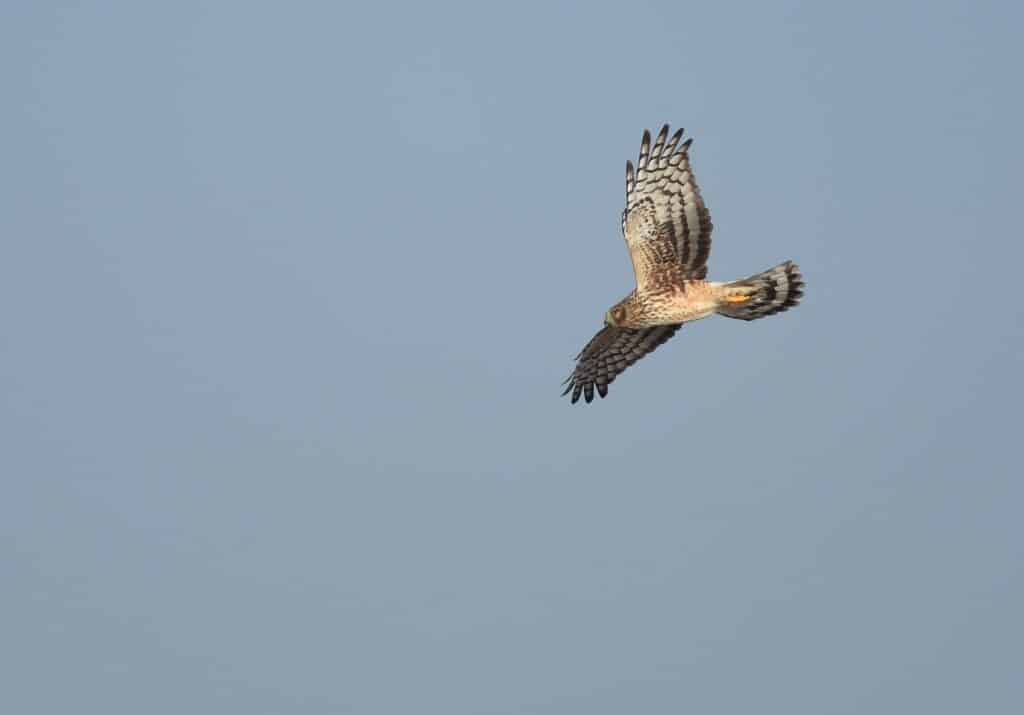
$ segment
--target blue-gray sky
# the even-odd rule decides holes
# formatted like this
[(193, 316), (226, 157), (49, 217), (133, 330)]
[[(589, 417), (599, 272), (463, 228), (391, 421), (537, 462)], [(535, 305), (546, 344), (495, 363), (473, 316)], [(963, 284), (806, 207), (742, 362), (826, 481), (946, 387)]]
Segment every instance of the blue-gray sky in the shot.
[[(3, 125), (0, 401), (0, 620), (0, 710), (13, 713), (231, 713), (488, 714), (1017, 712), (1024, 697), (1024, 535), (1019, 455), (1022, 327), (1020, 10), (1009, 3), (376, 3), (59, 3), (8, 2), (0, 23)], [(636, 157), (641, 131), (668, 121), (695, 136), (692, 158), (716, 225), (710, 277), (729, 280), (795, 258), (806, 272), (808, 296), (798, 310), (752, 324), (713, 318), (693, 325), (621, 377), (607, 400), (573, 409), (557, 394), (574, 356), (633, 278), (619, 233), (625, 159)]]

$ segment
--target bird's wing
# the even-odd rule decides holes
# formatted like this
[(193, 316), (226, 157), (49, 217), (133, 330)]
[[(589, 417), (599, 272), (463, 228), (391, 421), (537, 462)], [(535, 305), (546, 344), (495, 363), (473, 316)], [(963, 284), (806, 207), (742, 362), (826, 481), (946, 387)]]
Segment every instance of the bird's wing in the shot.
[(567, 386), (562, 395), (571, 393), (571, 402), (576, 403), (582, 394), (588, 403), (593, 400), (595, 388), (602, 398), (606, 396), (609, 384), (631, 365), (672, 337), (681, 326), (675, 324), (636, 329), (606, 326), (596, 334), (577, 356), (577, 364), (573, 372), (566, 381)]
[(645, 129), (636, 169), (628, 160), (626, 171), (626, 206), (622, 218), (622, 227), (636, 275), (638, 290), (642, 292), (666, 274), (684, 279), (704, 279), (711, 246), (712, 222), (693, 173), (688, 154), (692, 139), (679, 143), (683, 133), (681, 129), (668, 139), (669, 126), (665, 124), (651, 147), (651, 133)]

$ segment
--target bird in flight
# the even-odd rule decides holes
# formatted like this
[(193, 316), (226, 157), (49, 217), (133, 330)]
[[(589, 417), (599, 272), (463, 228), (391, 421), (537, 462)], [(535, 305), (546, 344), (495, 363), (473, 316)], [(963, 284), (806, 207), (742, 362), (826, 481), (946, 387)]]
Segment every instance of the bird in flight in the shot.
[(669, 138), (669, 125), (663, 126), (652, 147), (651, 133), (645, 129), (636, 168), (629, 160), (626, 165), (626, 207), (622, 216), (622, 229), (635, 273), (636, 289), (606, 312), (603, 327), (578, 354), (575, 369), (566, 381), (565, 395), (571, 393), (571, 403), (576, 403), (582, 395), (587, 403), (593, 400), (595, 391), (604, 399), (610, 384), (629, 366), (671, 338), (683, 324), (715, 314), (748, 321), (780, 313), (798, 304), (803, 294), (804, 283), (797, 264), (789, 260), (760, 273), (732, 282), (705, 281), (711, 244), (712, 222), (689, 163), (690, 138), (680, 144), (684, 131), (680, 129)]

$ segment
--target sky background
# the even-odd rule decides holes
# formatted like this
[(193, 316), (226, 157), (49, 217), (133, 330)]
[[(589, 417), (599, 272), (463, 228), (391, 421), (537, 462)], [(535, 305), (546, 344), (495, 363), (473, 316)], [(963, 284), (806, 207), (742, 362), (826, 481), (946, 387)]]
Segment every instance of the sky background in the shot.
[[(0, 197), (0, 711), (14, 713), (474, 715), (672, 713), (1019, 713), (1024, 694), (1024, 490), (1020, 465), (1022, 310), (1020, 8), (1010, 3), (484, 3), (22, 2), (0, 10)], [(558, 387), (609, 306), (631, 289), (632, 272), (619, 233), (625, 160), (636, 157), (642, 130), (667, 122), (695, 136), (692, 159), (716, 226), (709, 276), (731, 280), (794, 258), (806, 273), (807, 295), (799, 309), (752, 324), (715, 318), (691, 325), (616, 381), (607, 400), (571, 408)]]

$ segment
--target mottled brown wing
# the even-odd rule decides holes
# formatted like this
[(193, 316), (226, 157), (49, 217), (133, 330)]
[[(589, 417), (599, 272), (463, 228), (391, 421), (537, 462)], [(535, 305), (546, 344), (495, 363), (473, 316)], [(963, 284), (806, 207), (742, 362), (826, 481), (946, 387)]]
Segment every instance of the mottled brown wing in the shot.
[(626, 171), (626, 205), (622, 219), (623, 234), (630, 252), (639, 289), (643, 291), (648, 284), (659, 282), (664, 275), (677, 275), (684, 279), (703, 279), (706, 275), (713, 225), (692, 170), (688, 154), (692, 139), (688, 139), (680, 145), (683, 129), (668, 138), (669, 127), (665, 124), (651, 147), (651, 133), (645, 129), (636, 169), (628, 161)]
[(632, 364), (655, 349), (673, 336), (681, 326), (676, 324), (636, 329), (606, 326), (596, 334), (578, 355), (575, 370), (566, 381), (567, 386), (562, 395), (571, 393), (571, 402), (576, 403), (582, 394), (587, 404), (593, 400), (595, 389), (602, 398), (607, 395), (608, 385)]

